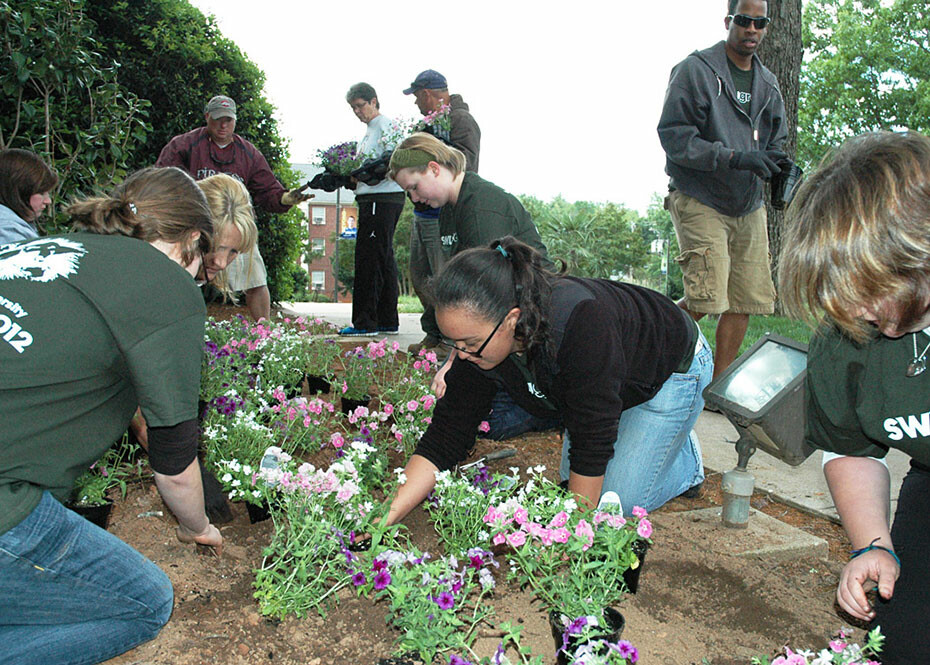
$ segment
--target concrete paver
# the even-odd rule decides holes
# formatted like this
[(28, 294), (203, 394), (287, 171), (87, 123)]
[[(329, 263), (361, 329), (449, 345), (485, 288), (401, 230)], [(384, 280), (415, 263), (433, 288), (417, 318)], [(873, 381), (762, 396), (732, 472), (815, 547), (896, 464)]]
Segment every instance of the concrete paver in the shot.
[(828, 543), (823, 539), (805, 532), (757, 510), (751, 508), (747, 528), (728, 528), (722, 524), (720, 506), (690, 511), (669, 513), (657, 513), (652, 516), (658, 527), (675, 523), (687, 525), (687, 529), (682, 528), (675, 532), (685, 533), (695, 546), (703, 550), (718, 554), (745, 557), (763, 556), (776, 561), (794, 560), (800, 557), (826, 559), (828, 555)]

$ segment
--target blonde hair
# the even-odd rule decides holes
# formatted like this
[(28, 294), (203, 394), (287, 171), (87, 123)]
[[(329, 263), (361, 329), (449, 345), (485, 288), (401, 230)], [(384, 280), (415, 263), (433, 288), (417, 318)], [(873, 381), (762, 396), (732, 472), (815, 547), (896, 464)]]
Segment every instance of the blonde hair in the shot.
[(826, 314), (851, 337), (862, 342), (870, 335), (870, 326), (856, 315), (863, 306), (875, 308), (883, 302), (894, 305), (872, 313), (882, 318), (877, 322), (880, 328), (889, 323), (888, 315), (898, 317), (893, 321), (898, 329), (914, 326), (926, 310), (930, 291), (930, 139), (920, 134), (881, 132), (854, 137), (825, 159), (819, 168), (802, 186), (788, 212), (779, 269), (780, 294), (792, 314), (815, 324)]
[[(237, 251), (242, 254), (253, 251), (257, 241), (258, 232), (250, 196), (244, 184), (235, 178), (226, 174), (215, 174), (196, 183), (204, 193), (213, 217), (214, 238), (220, 238), (229, 226), (235, 227), (240, 233), (242, 239)], [(227, 297), (235, 301), (229, 287), (225, 268), (213, 278), (212, 283)]]
[[(417, 150), (427, 154), (431, 160), (447, 168), (456, 176), (465, 171), (466, 163), (465, 155), (457, 149), (447, 145), (430, 134), (422, 132), (418, 132), (413, 134), (398, 145), (396, 150)], [(413, 166), (401, 166), (392, 154), (389, 173), (390, 179), (396, 179), (397, 174), (406, 167), (421, 173), (426, 171), (428, 164)]]
[[(211, 214), (203, 194), (189, 175), (176, 167), (151, 167), (134, 172), (108, 194), (77, 201), (68, 206), (66, 212), (72, 219), (73, 230), (112, 235), (123, 235), (149, 242), (157, 240), (180, 244), (183, 265), (190, 265), (198, 253), (203, 254), (210, 248), (213, 228)], [(199, 239), (193, 240), (194, 231), (200, 231)]]

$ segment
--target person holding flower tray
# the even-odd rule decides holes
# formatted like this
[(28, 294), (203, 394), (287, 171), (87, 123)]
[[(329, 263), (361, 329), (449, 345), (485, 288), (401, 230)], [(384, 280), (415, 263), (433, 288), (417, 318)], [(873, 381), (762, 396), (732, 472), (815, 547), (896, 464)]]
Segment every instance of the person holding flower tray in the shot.
[(433, 281), (432, 292), (440, 327), (456, 357), (447, 375), (445, 395), (436, 403), (433, 420), (405, 467), (406, 480), (392, 502), (388, 522), (398, 521), (425, 498), (435, 484), (435, 471), (449, 469), (464, 459), (473, 445), (478, 424), (486, 417), (494, 395), (501, 386), (520, 407), (539, 417), (560, 414), (566, 428), (560, 475), (587, 506), (595, 506), (603, 492), (615, 491), (628, 511), (635, 505), (651, 510), (703, 481), (701, 452), (690, 432), (703, 406), (702, 391), (712, 376), (712, 355), (695, 322), (669, 299), (655, 291), (620, 282), (570, 277), (545, 270), (541, 254), (510, 236), (483, 248), (468, 249), (454, 257)]
[(197, 458), (197, 401), (206, 308), (193, 279), (212, 233), (210, 211), (194, 180), (177, 168), (144, 169), (128, 177), (112, 194), (73, 203), (68, 210), (75, 233), (8, 244), (0, 248), (0, 418), (4, 428), (0, 451), (0, 659), (4, 663), (98, 663), (155, 637), (171, 615), (174, 594), (169, 579), (158, 567), (122, 541), (63, 507), (76, 478), (124, 432), (138, 404), (147, 420), (150, 461), (161, 496), (178, 520), (177, 539), (221, 549), (224, 539), (205, 514)]
[[(930, 604), (927, 581), (930, 576), (930, 428), (930, 372), (926, 372), (930, 333), (930, 138), (914, 132), (867, 134), (847, 141), (803, 184), (790, 208), (779, 271), (781, 296), (797, 316), (822, 323), (810, 344), (807, 363), (806, 441), (824, 451), (824, 471), (834, 502), (852, 546), (851, 558), (840, 575), (836, 598), (841, 609), (881, 630), (886, 637), (880, 660), (888, 665), (930, 662), (930, 635), (925, 627)], [(892, 447), (911, 455), (911, 467), (901, 487), (893, 524), (889, 531), (889, 473), (883, 459)], [(877, 586), (878, 596), (871, 602), (865, 592)]]

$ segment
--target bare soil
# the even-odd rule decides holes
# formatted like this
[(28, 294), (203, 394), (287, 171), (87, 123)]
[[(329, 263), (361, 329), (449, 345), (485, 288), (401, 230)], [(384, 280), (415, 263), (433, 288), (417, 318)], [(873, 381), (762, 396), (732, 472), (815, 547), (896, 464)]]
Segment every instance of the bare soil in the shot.
[[(786, 643), (802, 648), (821, 649), (838, 627), (851, 625), (849, 618), (838, 614), (832, 601), (847, 544), (841, 528), (831, 522), (780, 504), (757, 492), (752, 507), (829, 541), (828, 560), (804, 559), (780, 562), (761, 557), (743, 558), (712, 552), (689, 532), (689, 521), (668, 519), (673, 513), (721, 504), (720, 475), (710, 475), (698, 499), (676, 499), (654, 513), (654, 543), (645, 560), (638, 594), (628, 597), (618, 608), (627, 619), (623, 637), (638, 647), (642, 663), (677, 665), (709, 663), (716, 665), (745, 665), (753, 655), (769, 655)], [(175, 539), (175, 522), (150, 482), (133, 485), (125, 499), (116, 504), (108, 529), (154, 561), (168, 574), (175, 588), (175, 607), (171, 620), (156, 639), (107, 662), (113, 665), (276, 664), (296, 665), (373, 664), (391, 655), (393, 637), (385, 619), (386, 607), (344, 592), (337, 609), (327, 616), (271, 621), (262, 617), (252, 596), (253, 569), (260, 564), (262, 548), (271, 540), (272, 521), (250, 524), (244, 504), (233, 504), (234, 521), (220, 527), (226, 543), (222, 558), (207, 557)], [(499, 582), (494, 603), (498, 621), (515, 620), (524, 626), (523, 643), (554, 663), (554, 649), (546, 617), (527, 593)], [(521, 436), (503, 443), (479, 441), (474, 458), (501, 447), (516, 447), (517, 457), (490, 463), (502, 467), (544, 464), (555, 477), (561, 444), (557, 432)], [(424, 510), (418, 509), (405, 519), (412, 540), (422, 549), (438, 551), (437, 540)], [(479, 655), (491, 655), (499, 642), (493, 625), (488, 627), (475, 646)], [(164, 517), (146, 515), (151, 511), (163, 511)]]

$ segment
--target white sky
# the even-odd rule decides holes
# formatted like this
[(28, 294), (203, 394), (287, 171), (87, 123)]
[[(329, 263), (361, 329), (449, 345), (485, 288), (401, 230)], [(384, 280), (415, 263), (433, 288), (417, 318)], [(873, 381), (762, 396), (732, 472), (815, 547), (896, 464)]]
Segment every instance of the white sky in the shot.
[(513, 194), (530, 194), (547, 201), (560, 193), (567, 200), (611, 201), (644, 212), (654, 192), (665, 193), (664, 155), (655, 131), (671, 67), (696, 48), (704, 48), (725, 37), (726, 0), (614, 0), (555, 2), (516, 0), (411, 3), (272, 0), (190, 0), (205, 13), (215, 15), (223, 33), (266, 73), (266, 95), (276, 108), (282, 134), (290, 140), (292, 162), (314, 162), (317, 149), (362, 137), (364, 129), (343, 98), (351, 84), (365, 80), (377, 89), (382, 112), (391, 117), (419, 118), (412, 96), (401, 93), (421, 70), (432, 68), (446, 75), (451, 93), (461, 93), (481, 128), (480, 174)]

